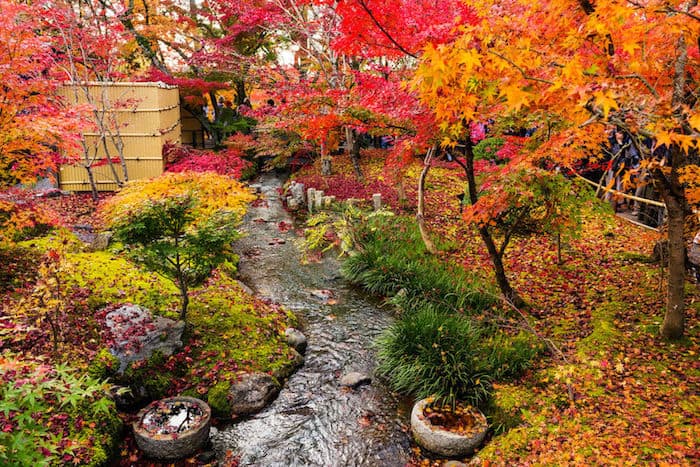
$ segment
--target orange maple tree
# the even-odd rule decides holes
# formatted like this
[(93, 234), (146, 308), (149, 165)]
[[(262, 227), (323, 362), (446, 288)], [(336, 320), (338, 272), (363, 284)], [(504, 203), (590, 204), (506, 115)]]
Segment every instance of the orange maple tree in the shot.
[(79, 114), (62, 109), (54, 94), (56, 84), (48, 77), (53, 61), (50, 39), (39, 35), (37, 31), (37, 23), (29, 7), (16, 2), (2, 0), (0, 4), (0, 80), (3, 84), (0, 88), (0, 190), (19, 182), (33, 182), (40, 176), (55, 168), (61, 157), (75, 155), (77, 150), (78, 130), (80, 126)]
[(548, 158), (560, 166), (573, 167), (578, 160), (599, 153), (611, 126), (622, 128), (642, 156), (641, 170), (646, 171), (667, 207), (670, 260), (668, 279), (667, 309), (661, 332), (664, 337), (679, 338), (684, 330), (685, 243), (683, 237), (684, 218), (699, 199), (697, 158), (700, 117), (698, 106), (698, 38), (700, 34), (700, 7), (697, 2), (648, 0), (634, 1), (561, 1), (531, 2), (478, 0), (469, 2), (481, 21), (461, 28), (459, 37), (449, 44), (426, 47), (416, 75), (415, 85), (425, 102), (436, 112), (448, 141), (462, 139), (468, 122), (507, 118), (538, 125), (537, 144), (527, 152), (527, 161), (536, 163)]
[(39, 34), (36, 17), (30, 7), (15, 1), (0, 0), (0, 11), (0, 89), (0, 193), (0, 238), (12, 238), (13, 233), (45, 221), (44, 216), (34, 211), (26, 199), (18, 203), (18, 194), (6, 191), (18, 183), (34, 183), (40, 177), (52, 175), (60, 162), (77, 157), (79, 148), (79, 132), (84, 124), (83, 113), (77, 108), (64, 109), (55, 95), (56, 83), (50, 79), (50, 69), (56, 62), (50, 39)]

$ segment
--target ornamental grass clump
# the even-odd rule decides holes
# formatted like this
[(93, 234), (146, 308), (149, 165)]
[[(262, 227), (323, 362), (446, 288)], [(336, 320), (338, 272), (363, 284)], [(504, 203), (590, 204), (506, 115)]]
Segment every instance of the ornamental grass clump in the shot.
[(484, 359), (480, 342), (483, 336), (483, 330), (469, 319), (449, 315), (430, 308), (426, 308), (403, 316), (383, 333), (378, 339), (378, 374), (386, 378), (393, 390), (421, 399), (432, 396), (437, 404), (454, 406), (459, 400), (476, 406), (488, 401), (491, 391), (490, 369)]
[(357, 251), (346, 259), (343, 264), (343, 273), (351, 281), (360, 285), (372, 294), (394, 298), (395, 303), (403, 308), (414, 308), (426, 303), (440, 303), (444, 310), (473, 313), (489, 308), (494, 302), (494, 295), (480, 278), (461, 267), (444, 263), (441, 259), (426, 252), (415, 221), (404, 217), (379, 218), (362, 226), (355, 236), (357, 240)]
[(448, 405), (454, 407), (458, 401), (477, 406), (483, 406), (491, 397), (493, 381), (503, 381), (517, 378), (529, 367), (535, 356), (542, 351), (541, 345), (537, 345), (534, 337), (524, 333), (512, 336), (495, 328), (485, 326), (464, 315), (444, 312), (439, 305), (426, 304), (413, 311), (407, 311), (377, 339), (378, 355), (378, 373), (387, 379), (393, 390), (419, 398), (433, 397), (436, 405)]

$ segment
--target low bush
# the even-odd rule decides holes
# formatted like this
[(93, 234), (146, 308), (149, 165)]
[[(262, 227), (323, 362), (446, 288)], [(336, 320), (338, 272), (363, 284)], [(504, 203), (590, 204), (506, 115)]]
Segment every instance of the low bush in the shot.
[(405, 315), (386, 330), (378, 339), (378, 373), (387, 378), (392, 389), (421, 399), (433, 395), (437, 403), (454, 405), (459, 400), (475, 405), (482, 404), (488, 400), (491, 390), (490, 368), (483, 357), (481, 343), (483, 331), (470, 320), (457, 316), (452, 316), (427, 308)]
[(378, 373), (388, 379), (390, 385), (394, 390), (420, 398), (434, 396), (437, 403), (454, 405), (459, 400), (475, 405), (484, 405), (491, 396), (492, 382), (513, 379), (521, 375), (530, 365), (536, 355), (542, 351), (541, 346), (536, 345), (534, 337), (524, 333), (512, 336), (498, 330), (485, 327), (465, 315), (444, 313), (438, 306), (427, 304), (416, 311), (404, 314), (377, 339), (378, 353)]
[(444, 263), (440, 258), (427, 253), (416, 224), (412, 219), (398, 216), (394, 218), (377, 218), (377, 222), (369, 222), (358, 228), (362, 229), (355, 235), (357, 243), (357, 252), (346, 259), (343, 264), (343, 273), (351, 281), (360, 285), (372, 294), (387, 297), (395, 297), (394, 301), (404, 309), (416, 308), (426, 303), (438, 303), (447, 311), (457, 311), (470, 313), (486, 309), (493, 304), (495, 296), (481, 279), (460, 267)]
[(114, 402), (105, 397), (107, 386), (102, 382), (86, 375), (80, 377), (66, 365), (51, 366), (13, 354), (0, 357), (0, 465), (56, 466), (61, 465), (104, 465), (108, 460), (121, 424), (116, 412)]

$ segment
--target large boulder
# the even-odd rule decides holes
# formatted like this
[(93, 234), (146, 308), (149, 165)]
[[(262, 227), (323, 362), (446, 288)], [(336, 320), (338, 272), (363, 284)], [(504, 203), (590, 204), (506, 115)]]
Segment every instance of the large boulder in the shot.
[(279, 392), (280, 387), (273, 377), (265, 373), (257, 372), (242, 375), (238, 382), (232, 384), (229, 390), (228, 397), (231, 407), (232, 415), (249, 415), (260, 411), (276, 397)]
[(119, 359), (120, 365), (117, 373), (123, 373), (131, 362), (147, 360), (157, 351), (166, 356), (172, 354), (178, 349), (182, 347), (182, 336), (185, 326), (184, 322), (153, 315), (148, 309), (135, 305), (124, 305), (106, 314), (105, 320), (107, 337), (111, 341), (110, 352)]

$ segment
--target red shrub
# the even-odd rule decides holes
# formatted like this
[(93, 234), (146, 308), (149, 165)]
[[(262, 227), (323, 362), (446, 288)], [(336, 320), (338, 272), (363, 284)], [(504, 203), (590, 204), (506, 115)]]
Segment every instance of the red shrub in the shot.
[(237, 148), (229, 148), (218, 152), (209, 150), (199, 150), (182, 145), (166, 144), (163, 150), (163, 156), (166, 166), (166, 171), (175, 172), (183, 172), (187, 171), (200, 172), (214, 172), (218, 174), (231, 176), (240, 180), (243, 171), (250, 167), (251, 163), (243, 158), (244, 152)]

